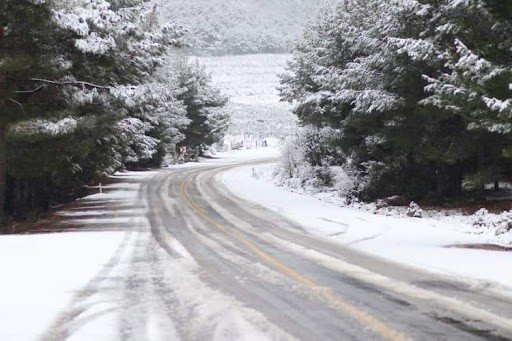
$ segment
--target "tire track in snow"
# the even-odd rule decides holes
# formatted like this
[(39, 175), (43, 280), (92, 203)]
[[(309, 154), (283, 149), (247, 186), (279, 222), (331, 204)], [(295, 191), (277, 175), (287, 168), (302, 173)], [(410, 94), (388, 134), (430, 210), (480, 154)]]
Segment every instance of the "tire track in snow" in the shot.
[[(272, 324), (260, 313), (247, 307), (235, 298), (211, 287), (200, 278), (207, 270), (210, 275), (212, 268), (205, 269), (199, 265), (191, 255), (182, 251), (186, 248), (198, 248), (196, 236), (190, 232), (191, 224), (195, 224), (180, 210), (184, 209), (171, 200), (167, 204), (165, 187), (159, 181), (147, 191), (150, 207), (156, 211), (155, 217), (151, 221), (157, 226), (151, 226), (160, 244), (165, 244), (170, 241), (169, 245), (162, 247), (172, 254), (182, 254), (182, 257), (176, 258), (166, 264), (164, 270), (169, 288), (180, 332), (184, 339), (198, 339), (241, 340), (246, 339), (271, 340), (289, 340), (293, 338)], [(176, 234), (177, 240), (167, 230), (168, 224), (172, 224), (174, 234)], [(162, 191), (162, 196), (154, 198), (158, 188)], [(206, 252), (213, 254), (210, 250)], [(170, 173), (166, 174), (171, 177)], [(181, 244), (184, 240), (185, 244)]]
[[(500, 339), (497, 335), (502, 334), (497, 330), (493, 330), (481, 325), (480, 320), (488, 325), (492, 325), (502, 329), (512, 330), (512, 322), (509, 318), (497, 315), (453, 298), (444, 296), (419, 287), (386, 277), (313, 250), (281, 239), (275, 236), (275, 229), (264, 228), (263, 230), (256, 229), (252, 225), (229, 212), (231, 206), (226, 202), (217, 202), (219, 198), (213, 199), (214, 195), (206, 184), (211, 185), (211, 180), (216, 178), (215, 174), (229, 168), (226, 168), (200, 175), (196, 181), (200, 194), (220, 216), (233, 224), (241, 233), (246, 233), (254, 238), (267, 241), (271, 245), (276, 245), (287, 252), (291, 252), (302, 258), (307, 259), (327, 268), (369, 284), (387, 290), (400, 296), (404, 294), (410, 298), (423, 300), (435, 306), (436, 316), (443, 316), (440, 306), (446, 311), (450, 311), (463, 316), (469, 317), (468, 323), (475, 326), (466, 326), (462, 323), (454, 323), (453, 326), (474, 335), (486, 335)], [(220, 190), (224, 196), (227, 193)], [(297, 231), (287, 229), (292, 233)], [(295, 245), (294, 249), (288, 245)], [(317, 257), (312, 257), (313, 252)], [(206, 176), (206, 180), (200, 178)], [(299, 249), (305, 251), (299, 253)], [(339, 266), (332, 265), (337, 263)]]
[[(99, 273), (81, 290), (75, 296), (69, 306), (69, 308), (62, 312), (55, 322), (47, 330), (42, 336), (40, 340), (47, 341), (56, 341), (68, 339), (83, 325), (92, 320), (95, 316), (84, 317), (88, 310), (93, 309), (98, 303), (93, 300), (94, 297), (104, 290), (103, 286), (106, 282), (111, 280), (111, 275), (119, 265), (121, 260), (126, 253), (134, 234), (133, 232), (127, 232), (122, 242), (112, 257)], [(109, 313), (113, 310), (108, 310), (103, 313)]]

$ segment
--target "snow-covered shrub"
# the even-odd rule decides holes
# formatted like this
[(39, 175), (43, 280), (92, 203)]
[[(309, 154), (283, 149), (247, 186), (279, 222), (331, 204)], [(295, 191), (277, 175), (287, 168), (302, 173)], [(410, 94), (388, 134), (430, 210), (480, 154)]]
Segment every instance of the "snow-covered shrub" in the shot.
[(352, 177), (350, 172), (346, 171), (344, 167), (337, 166), (339, 163), (335, 145), (333, 141), (337, 133), (331, 129), (320, 129), (312, 127), (303, 127), (295, 138), (288, 141), (284, 146), (281, 161), (275, 172), (275, 180), (276, 184), (297, 190), (313, 193), (325, 192), (332, 193), (336, 196), (347, 197), (352, 191), (356, 182)]
[(512, 211), (507, 211), (502, 213), (498, 216), (498, 220), (496, 224), (496, 235), (502, 235), (512, 231)]
[(407, 213), (407, 216), (417, 218), (422, 218), (424, 214), (423, 210), (420, 208), (418, 204), (413, 201), (412, 201), (409, 206)]
[(284, 145), (278, 169), (278, 173), (279, 177), (284, 178), (292, 179), (297, 177), (300, 171), (301, 165), (304, 165), (305, 161), (299, 138), (297, 138), (290, 140)]
[(473, 226), (479, 230), (489, 229), (495, 231), (495, 236), (503, 235), (511, 231), (512, 231), (512, 210), (503, 212), (500, 214), (495, 214), (489, 213), (487, 209), (483, 208), (474, 214), (473, 219)]
[(349, 174), (351, 173), (344, 168), (345, 167), (339, 166), (330, 167), (332, 175), (333, 183), (333, 188), (338, 192), (340, 196), (346, 197), (350, 195), (351, 191), (353, 190), (356, 185), (356, 181), (354, 177)]
[(472, 225), (476, 228), (483, 228), (490, 227), (492, 224), (492, 220), (487, 209), (483, 208), (475, 212)]

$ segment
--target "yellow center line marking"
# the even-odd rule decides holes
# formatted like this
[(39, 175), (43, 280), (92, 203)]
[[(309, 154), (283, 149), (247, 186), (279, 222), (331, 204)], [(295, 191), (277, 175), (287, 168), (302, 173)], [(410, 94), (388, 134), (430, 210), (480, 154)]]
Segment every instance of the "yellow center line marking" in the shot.
[(372, 330), (386, 340), (395, 341), (402, 341), (411, 340), (411, 338), (397, 331), (371, 315), (346, 301), (329, 288), (323, 287), (312, 280), (300, 274), (265, 252), (250, 241), (244, 238), (241, 234), (229, 230), (209, 217), (205, 211), (192, 201), (186, 190), (193, 175), (191, 173), (180, 186), (180, 196), (199, 217), (211, 224), (218, 230), (228, 236), (238, 241), (248, 249), (254, 253), (263, 261), (289, 278), (297, 282), (302, 284), (316, 292), (319, 296), (329, 304), (339, 309), (346, 314), (350, 316), (364, 326)]

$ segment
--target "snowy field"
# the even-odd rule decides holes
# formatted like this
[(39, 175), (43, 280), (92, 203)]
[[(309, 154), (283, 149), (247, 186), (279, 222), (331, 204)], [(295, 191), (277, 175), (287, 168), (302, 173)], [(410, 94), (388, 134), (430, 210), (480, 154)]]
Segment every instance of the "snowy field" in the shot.
[(429, 271), (454, 276), (468, 281), (476, 286), (491, 286), (496, 290), (512, 294), (512, 269), (510, 265), (511, 253), (447, 247), (454, 245), (487, 243), (489, 236), (484, 234), (478, 235), (470, 233), (468, 225), (461, 222), (444, 222), (427, 218), (422, 219), (381, 216), (353, 208), (346, 208), (323, 202), (310, 195), (293, 193), (285, 189), (276, 186), (254, 175), (267, 173), (272, 165), (256, 166), (256, 173), (252, 166), (233, 169), (225, 173), (222, 178), (225, 185), (237, 196), (254, 202), (277, 212), (302, 225), (308, 232), (372, 254)]
[[(235, 104), (256, 105), (279, 105), (280, 103), (277, 88), (279, 84), (279, 80), (278, 75), (283, 72), (287, 62), (292, 56), (288, 54), (257, 54), (253, 55), (244, 55), (213, 57), (196, 57), (191, 60), (196, 60), (208, 70), (212, 74), (213, 85), (220, 89), (230, 98), (230, 102)], [(289, 107), (288, 105), (280, 104), (283, 106)]]
[(279, 84), (278, 75), (283, 72), (287, 61), (291, 56), (287, 54), (260, 54), (256, 55), (249, 55), (193, 58), (206, 67), (212, 76), (213, 84), (229, 97), (229, 102), (224, 110), (231, 114), (232, 119), (227, 134), (227, 143), (255, 138), (262, 140), (269, 137), (282, 138), (295, 134), (297, 127), (297, 119), (291, 112), (291, 105), (280, 102), (277, 88)]

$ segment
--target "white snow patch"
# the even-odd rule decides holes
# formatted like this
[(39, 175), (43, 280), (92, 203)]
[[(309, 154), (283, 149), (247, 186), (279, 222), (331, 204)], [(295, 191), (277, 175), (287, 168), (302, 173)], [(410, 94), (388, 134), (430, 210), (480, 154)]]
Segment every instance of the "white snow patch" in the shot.
[[(107, 265), (133, 226), (147, 222), (145, 218), (136, 218), (117, 217), (114, 210), (113, 218), (102, 219), (100, 213), (108, 213), (95, 208), (89, 211), (87, 209), (61, 212), (63, 216), (77, 218), (74, 222), (99, 227), (106, 223), (114, 223), (127, 229), (117, 232), (66, 232), (55, 234), (0, 236), (0, 271), (2, 279), (0, 281), (0, 340), (32, 340), (40, 338), (69, 306), (75, 295)], [(140, 182), (158, 173), (154, 172), (127, 172), (115, 174), (114, 178), (139, 181), (139, 183), (123, 183), (105, 186), (106, 193), (92, 195), (82, 199), (85, 205), (97, 202), (110, 201), (134, 204), (138, 199)], [(108, 330), (112, 330), (116, 320), (109, 314), (102, 314), (113, 306), (96, 302), (91, 309), (86, 310), (85, 314), (100, 314), (103, 318), (96, 318), (93, 329), (83, 326), (92, 340), (101, 335), (104, 340)], [(89, 219), (77, 219), (88, 215), (96, 217)], [(80, 339), (84, 334), (79, 333), (73, 337)], [(85, 319), (88, 315), (78, 316)], [(111, 211), (115, 206), (108, 206)]]
[(284, 72), (288, 60), (292, 59), (290, 54), (255, 54), (253, 55), (225, 56), (221, 57), (198, 57), (192, 58), (206, 67), (206, 68), (212, 75), (213, 84), (229, 96), (231, 103), (253, 105), (266, 105), (271, 104), (289, 107), (291, 106), (281, 103), (277, 88), (279, 84), (279, 74)]
[(215, 154), (215, 158), (219, 159), (213, 161), (216, 162), (222, 161), (232, 163), (235, 162), (240, 162), (245, 161), (249, 162), (252, 161), (257, 162), (263, 159), (273, 159), (277, 158), (280, 154), (280, 149), (277, 147), (268, 147), (264, 148), (261, 148), (245, 150), (237, 151), (223, 152)]
[(123, 239), (125, 232), (111, 232), (93, 233), (85, 232), (83, 233), (69, 233), (23, 236), (0, 236), (0, 270), (2, 277), (0, 284), (0, 318), (2, 326), (0, 330), (0, 340), (37, 340), (53, 321), (59, 312), (66, 308), (74, 295), (78, 291), (91, 279), (96, 275), (109, 260)]

